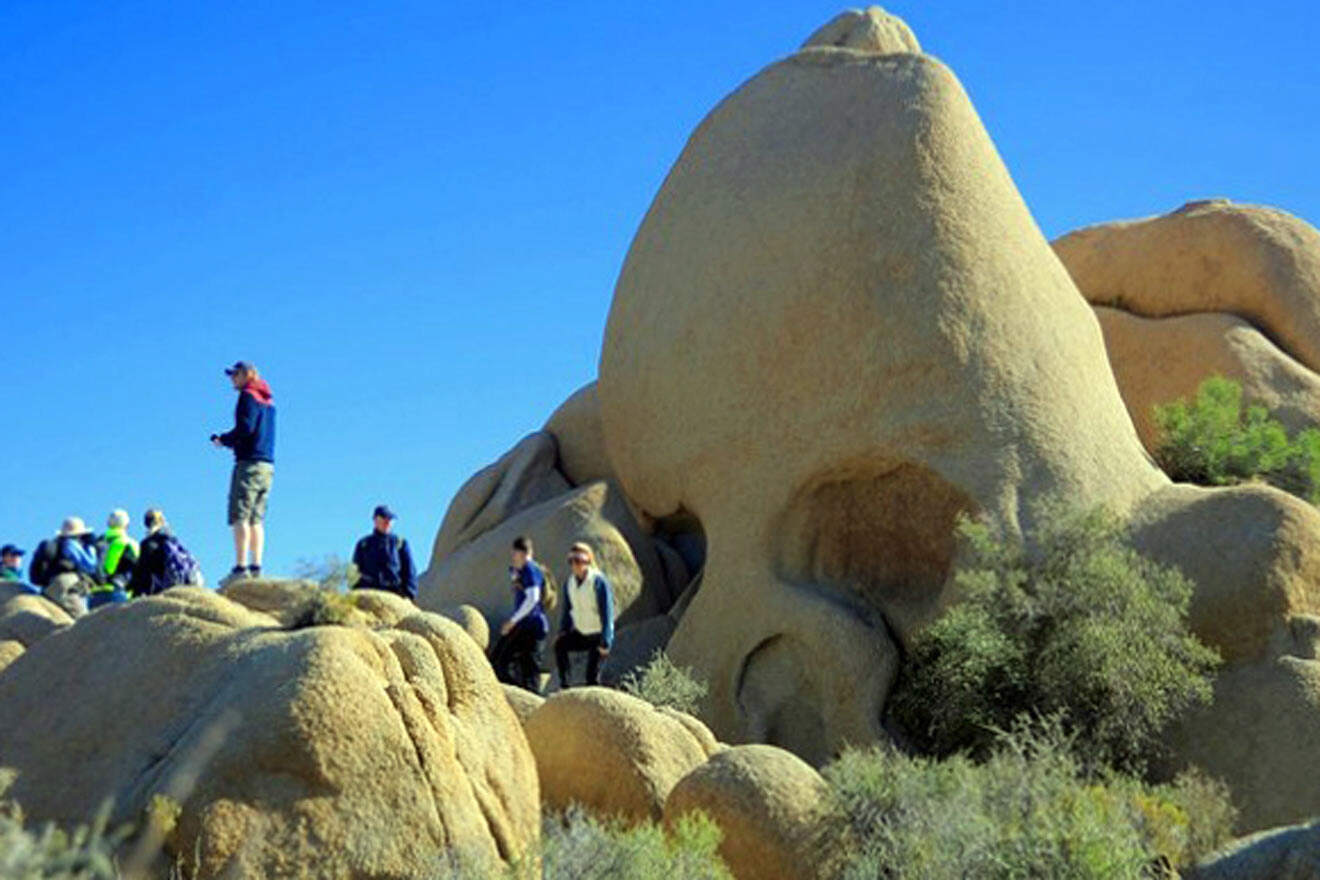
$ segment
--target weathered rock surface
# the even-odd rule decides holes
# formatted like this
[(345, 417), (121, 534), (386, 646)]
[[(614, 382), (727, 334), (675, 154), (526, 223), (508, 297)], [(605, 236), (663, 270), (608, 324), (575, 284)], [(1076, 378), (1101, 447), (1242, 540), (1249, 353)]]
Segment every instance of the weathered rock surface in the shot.
[(22, 654), (26, 650), (24, 645), (20, 641), (7, 639), (5, 640), (0, 640), (0, 673)]
[(450, 504), (436, 537), (431, 554), (431, 567), (516, 514), (561, 495), (570, 489), (569, 483), (556, 468), (558, 453), (555, 437), (545, 431), (527, 436), (496, 462), (480, 471), (465, 483)]
[(897, 661), (896, 643), (940, 609), (954, 551), (952, 526), (961, 511), (977, 511), (1011, 530), (1029, 526), (1035, 502), (1065, 498), (1084, 506), (1103, 504), (1122, 514), (1166, 480), (1147, 459), (1112, 379), (1098, 322), (1034, 223), (958, 81), (939, 61), (878, 39), (830, 35), (765, 70), (721, 103), (694, 132), (637, 233), (615, 290), (597, 389), (609, 456), (628, 496), (652, 518), (689, 514), (701, 520), (709, 543), (703, 585), (670, 642), (669, 652), (710, 680), (709, 718), (721, 738), (775, 742), (818, 762), (844, 744), (882, 738), (879, 720)]
[(481, 652), (457, 624), (415, 610), (392, 626), (280, 628), (274, 618), (201, 589), (183, 588), (98, 612), (57, 636), (35, 643), (0, 679), (0, 764), (19, 771), (10, 793), (35, 821), (82, 822), (111, 796), (115, 821), (136, 820), (155, 793), (171, 795), (182, 804), (182, 815), (169, 846), (202, 877), (347, 876), (370, 878), (428, 876), (446, 848), (475, 861), (514, 858), (536, 842), (539, 832), (539, 801), (534, 762), (518, 722)]
[(1188, 880), (1314, 880), (1320, 876), (1320, 821), (1307, 824), (1274, 829), (1237, 841), (1192, 869), (1183, 871), (1182, 876)]
[(605, 446), (596, 383), (592, 382), (575, 392), (551, 415), (543, 430), (556, 438), (558, 449), (558, 469), (575, 487), (600, 480), (616, 480)]
[[(419, 604), (429, 608), (461, 603), (476, 607), (492, 621), (501, 620), (510, 613), (512, 600), (507, 573), (510, 545), (517, 535), (530, 535), (541, 554), (541, 563), (555, 569), (562, 567), (562, 555), (574, 541), (585, 541), (593, 547), (602, 570), (607, 573), (615, 590), (618, 619), (624, 623), (661, 613), (667, 606), (664, 572), (652, 542), (638, 524), (616, 486), (598, 481), (522, 511), (433, 565), (421, 580)], [(561, 584), (564, 573), (556, 572)]]
[(1247, 320), (1308, 369), (1320, 372), (1320, 232), (1305, 222), (1278, 209), (1213, 199), (1193, 202), (1164, 216), (1101, 224), (1072, 232), (1054, 241), (1054, 248), (1084, 295), (1093, 303), (1117, 307), (1138, 315), (1157, 317), (1203, 312), (1227, 312)]
[(1263, 405), (1291, 431), (1320, 426), (1320, 377), (1279, 349), (1269, 338), (1244, 320), (1228, 313), (1202, 313), (1162, 318), (1144, 318), (1119, 309), (1101, 306), (1095, 308), (1104, 333), (1107, 348), (1118, 386), (1146, 449), (1154, 451), (1159, 443), (1158, 427), (1153, 414), (1155, 406), (1194, 397), (1201, 382), (1219, 374), (1241, 383), (1245, 402)]
[(0, 586), (0, 641), (14, 641), (25, 647), (29, 647), (51, 634), (72, 624), (74, 620), (64, 609), (43, 597), (21, 591), (13, 586)]
[(788, 751), (766, 745), (743, 745), (725, 749), (683, 777), (672, 789), (664, 808), (665, 823), (671, 826), (686, 814), (702, 811), (724, 832), (719, 853), (738, 880), (800, 880), (827, 876), (830, 865), (823, 835), (828, 793), (824, 779), (810, 766)]
[(687, 773), (705, 761), (713, 739), (694, 735), (691, 722), (674, 717), (677, 713), (661, 711), (644, 701), (618, 691), (597, 687), (584, 687), (554, 694), (525, 721), (526, 736), (535, 755), (544, 803), (559, 810), (578, 802), (596, 816), (637, 821), (660, 819), (671, 788)]
[(915, 35), (904, 21), (877, 6), (872, 6), (862, 10), (848, 10), (840, 14), (816, 31), (803, 43), (803, 48), (819, 47), (851, 49), (872, 54), (909, 53), (921, 53), (921, 47)]
[(1182, 763), (1198, 766), (1228, 784), (1239, 813), (1238, 828), (1251, 831), (1305, 820), (1320, 813), (1320, 757), (1315, 734), (1320, 727), (1320, 660), (1316, 660), (1316, 637), (1320, 619), (1312, 617), (1293, 620), (1298, 642), (1296, 653), (1228, 666), (1217, 676), (1213, 706), (1188, 718), (1170, 735), (1170, 744)]
[(524, 724), (531, 715), (544, 704), (545, 698), (517, 686), (508, 684), (501, 684), (503, 689), (506, 699), (520, 722)]
[(1193, 631), (1230, 661), (1251, 660), (1277, 655), (1281, 645), (1289, 645), (1288, 621), (1296, 615), (1320, 613), (1320, 511), (1296, 497), (1270, 487), (1251, 485), (1214, 489), (1185, 485), (1171, 485), (1144, 500), (1133, 520), (1135, 547), (1150, 558), (1179, 568), (1195, 585), (1189, 621)]

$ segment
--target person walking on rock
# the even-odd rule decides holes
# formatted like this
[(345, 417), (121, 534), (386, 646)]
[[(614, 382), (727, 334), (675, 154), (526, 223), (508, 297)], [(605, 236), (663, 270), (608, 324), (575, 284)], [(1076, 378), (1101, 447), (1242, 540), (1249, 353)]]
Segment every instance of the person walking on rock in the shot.
[(243, 578), (256, 578), (260, 576), (265, 543), (264, 521), (274, 473), (274, 453), (276, 430), (276, 412), (270, 387), (252, 363), (239, 361), (225, 371), (238, 395), (234, 428), (224, 434), (212, 435), (213, 445), (233, 449), (235, 461), (229, 492), (228, 521), (233, 530), (236, 561), (234, 568), (222, 583)]
[(375, 508), (373, 515), (374, 532), (356, 542), (352, 561), (357, 570), (358, 578), (352, 589), (375, 589), (393, 593), (415, 602), (417, 595), (416, 573), (410, 549), (405, 539), (393, 533), (392, 529), (397, 517), (387, 505), (380, 505)]
[(23, 562), (26, 552), (13, 544), (6, 544), (0, 550), (0, 584), (12, 584), (24, 592), (34, 594), (40, 594), (40, 590), (25, 581), (23, 575)]
[(512, 542), (509, 572), (513, 594), (514, 613), (501, 625), (500, 635), (491, 652), (491, 658), (498, 680), (540, 693), (541, 656), (550, 623), (543, 607), (544, 575), (533, 557), (533, 541), (522, 535)]
[(128, 586), (129, 593), (134, 597), (154, 595), (175, 586), (204, 586), (204, 580), (200, 566), (195, 559), (171, 531), (163, 511), (152, 507), (144, 514), (143, 523), (148, 532), (141, 544), (139, 559)]
[(125, 510), (117, 509), (111, 513), (107, 522), (107, 530), (102, 541), (103, 549), (101, 556), (98, 583), (90, 588), (88, 599), (88, 610), (93, 610), (107, 604), (126, 602), (129, 597), (127, 588), (139, 558), (139, 545), (127, 532), (131, 517)]
[(600, 665), (608, 656), (613, 641), (615, 601), (612, 586), (595, 565), (594, 553), (589, 545), (580, 542), (572, 545), (569, 555), (571, 572), (563, 592), (563, 608), (560, 629), (554, 647), (561, 689), (568, 689), (571, 654), (585, 651), (588, 655), (586, 681), (588, 685), (598, 685)]
[(87, 596), (91, 588), (96, 585), (99, 568), (94, 536), (80, 517), (67, 517), (55, 537), (42, 541), (34, 554), (29, 573), (31, 583), (42, 588), (43, 594), (76, 618), (87, 613)]

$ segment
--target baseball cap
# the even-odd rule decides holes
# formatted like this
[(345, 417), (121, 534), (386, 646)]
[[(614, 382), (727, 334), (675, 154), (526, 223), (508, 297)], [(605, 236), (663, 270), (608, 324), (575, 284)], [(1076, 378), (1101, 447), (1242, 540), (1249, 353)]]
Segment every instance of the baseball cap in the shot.
[(373, 513), (373, 518), (378, 517), (382, 517), (391, 520), (397, 519), (396, 514), (386, 505), (377, 505)]
[(252, 365), (250, 362), (239, 360), (232, 366), (225, 369), (225, 374), (228, 376), (232, 376), (240, 372), (247, 372), (252, 369)]
[(15, 545), (11, 544), (5, 544), (0, 550), (0, 556), (23, 556), (27, 555), (25, 550), (19, 548)]

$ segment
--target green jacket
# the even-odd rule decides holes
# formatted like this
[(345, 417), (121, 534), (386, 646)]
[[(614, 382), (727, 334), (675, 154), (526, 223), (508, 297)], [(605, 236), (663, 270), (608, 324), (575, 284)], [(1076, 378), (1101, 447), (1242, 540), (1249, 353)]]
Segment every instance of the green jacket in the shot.
[(106, 546), (102, 559), (102, 573), (109, 589), (124, 588), (129, 581), (139, 556), (139, 543), (130, 537), (124, 529), (110, 528), (105, 535)]

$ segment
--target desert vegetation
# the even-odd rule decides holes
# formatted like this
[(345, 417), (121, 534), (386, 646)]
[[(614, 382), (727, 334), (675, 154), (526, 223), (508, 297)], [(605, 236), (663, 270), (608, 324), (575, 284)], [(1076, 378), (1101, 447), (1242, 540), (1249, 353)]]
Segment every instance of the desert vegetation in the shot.
[(1244, 403), (1241, 383), (1218, 375), (1203, 381), (1192, 400), (1179, 400), (1155, 407), (1155, 415), (1161, 438), (1155, 454), (1162, 468), (1175, 480), (1213, 486), (1223, 486), (1256, 480), (1268, 483), (1314, 503), (1320, 502), (1320, 429), (1310, 428), (1291, 434), (1264, 406)]
[(1031, 548), (1018, 539), (995, 537), (986, 526), (964, 519), (958, 528), (969, 558), (954, 577), (959, 602), (915, 638), (890, 704), (893, 716), (918, 751), (938, 757), (963, 752), (977, 759), (991, 753), (999, 732), (1011, 728), (1022, 715), (1055, 716), (1072, 741), (1076, 756), (1087, 767), (1139, 772), (1160, 752), (1160, 732), (1186, 710), (1209, 702), (1217, 655), (1195, 638), (1186, 625), (1192, 585), (1175, 570), (1142, 557), (1127, 544), (1122, 523), (1104, 511), (1041, 510)]
[(676, 665), (663, 650), (657, 650), (645, 666), (626, 675), (620, 683), (623, 690), (657, 706), (667, 706), (682, 712), (695, 713), (708, 691), (707, 685), (689, 668)]

